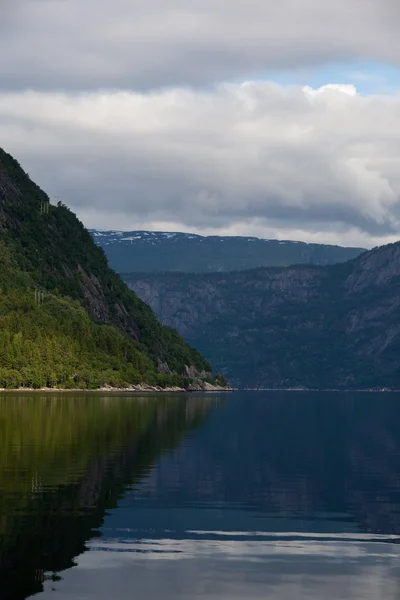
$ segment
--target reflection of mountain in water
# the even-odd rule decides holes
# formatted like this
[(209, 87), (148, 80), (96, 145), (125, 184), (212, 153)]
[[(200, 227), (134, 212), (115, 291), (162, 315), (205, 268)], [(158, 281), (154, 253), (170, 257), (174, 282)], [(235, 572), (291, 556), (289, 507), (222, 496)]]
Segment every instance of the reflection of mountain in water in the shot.
[(86, 543), (95, 534), (94, 530), (100, 526), (106, 510), (114, 507), (121, 494), (147, 474), (158, 454), (175, 446), (188, 431), (201, 423), (212, 403), (212, 399), (175, 397), (131, 398), (126, 396), (46, 395), (33, 397), (8, 395), (0, 400), (0, 578), (1, 598), (18, 600), (41, 591), (46, 572), (56, 572), (73, 566), (75, 557), (84, 551)]
[[(236, 393), (213, 417), (196, 441), (181, 448), (172, 459), (164, 458), (142, 486), (140, 495), (133, 493), (138, 507), (152, 503), (174, 506), (175, 502), (199, 509), (195, 515), (199, 529), (240, 527), (247, 531), (274, 528), (278, 531), (344, 531), (400, 534), (400, 422), (398, 394), (266, 393)], [(202, 506), (224, 507), (223, 511), (216, 510), (213, 522), (207, 511), (201, 511)], [(232, 517), (228, 515), (230, 507), (235, 511)]]

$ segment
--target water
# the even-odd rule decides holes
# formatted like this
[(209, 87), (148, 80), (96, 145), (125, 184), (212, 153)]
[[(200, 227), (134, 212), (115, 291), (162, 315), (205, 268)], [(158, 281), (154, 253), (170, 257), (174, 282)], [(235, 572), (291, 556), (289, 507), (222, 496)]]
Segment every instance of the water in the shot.
[(7, 394), (0, 397), (0, 598), (18, 600), (37, 594), (38, 600), (202, 599), (206, 600), (373, 599), (400, 599), (400, 426), (398, 394), (283, 393), (249, 392), (217, 397), (203, 396), (140, 397), (94, 394)]

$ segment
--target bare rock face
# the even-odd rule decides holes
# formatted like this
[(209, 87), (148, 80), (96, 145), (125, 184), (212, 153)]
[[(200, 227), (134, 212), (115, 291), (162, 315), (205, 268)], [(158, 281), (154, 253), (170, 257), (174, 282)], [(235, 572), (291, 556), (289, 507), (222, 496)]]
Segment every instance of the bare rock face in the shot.
[(176, 329), (211, 360), (233, 385), (242, 387), (363, 389), (376, 388), (400, 389), (400, 242), (372, 250), (347, 263), (329, 266), (303, 266), (261, 269), (239, 272), (203, 274), (133, 274), (125, 276), (128, 285), (152, 308), (163, 323)]
[(354, 294), (361, 293), (369, 288), (371, 289), (376, 286), (380, 287), (388, 285), (400, 276), (400, 243), (387, 245), (383, 248), (376, 248), (369, 252), (364, 253), (354, 264), (352, 272), (346, 281), (346, 289), (349, 294)]

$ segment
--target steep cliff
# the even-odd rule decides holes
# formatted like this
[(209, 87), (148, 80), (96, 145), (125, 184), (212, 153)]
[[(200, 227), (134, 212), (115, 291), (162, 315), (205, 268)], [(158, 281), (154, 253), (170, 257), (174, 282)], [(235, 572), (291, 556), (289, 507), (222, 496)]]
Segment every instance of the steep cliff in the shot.
[(231, 383), (244, 387), (366, 388), (400, 388), (400, 242), (372, 250), (347, 263), (329, 266), (300, 266), (218, 274), (197, 275), (179, 274), (150, 275), (134, 274), (124, 276), (128, 284), (144, 301), (148, 302), (162, 322), (175, 327), (227, 376)]
[(188, 369), (209, 379), (211, 368), (198, 352), (187, 345), (174, 330), (162, 326), (157, 320), (150, 308), (135, 295), (108, 266), (106, 258), (102, 250), (96, 246), (90, 234), (68, 208), (60, 203), (56, 207), (50, 204), (48, 196), (35, 184), (10, 155), (0, 149), (0, 248), (2, 259), (0, 266), (0, 387), (35, 386), (97, 387), (104, 384), (123, 385), (144, 382), (163, 385), (184, 383), (191, 385)]

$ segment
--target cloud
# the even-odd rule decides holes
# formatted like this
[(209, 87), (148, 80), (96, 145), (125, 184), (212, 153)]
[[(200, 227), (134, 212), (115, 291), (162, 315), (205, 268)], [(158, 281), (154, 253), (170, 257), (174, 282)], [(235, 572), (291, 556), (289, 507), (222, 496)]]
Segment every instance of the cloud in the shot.
[(271, 83), (249, 83), (241, 85), (227, 84), (207, 90), (175, 88), (146, 93), (127, 92), (70, 94), (29, 92), (0, 94), (0, 136), (2, 146), (16, 156), (33, 178), (53, 196), (58, 196), (75, 209), (87, 225), (136, 229), (143, 226), (210, 232), (220, 231), (303, 239), (373, 245), (397, 237), (400, 224), (400, 95), (359, 96), (353, 87), (329, 86), (316, 90), (298, 87), (286, 87)]
[(343, 0), (327, 3), (320, 0), (285, 0), (275, 1), (242, 0), (120, 0), (2, 0), (0, 7), (0, 83), (1, 89), (84, 90), (104, 88), (145, 90), (165, 86), (193, 85), (202, 86), (225, 81), (262, 77), (271, 70), (294, 69), (340, 61), (371, 60), (400, 65), (400, 37), (398, 33), (400, 6), (397, 0), (365, 0), (358, 2)]
[[(399, 168), (400, 100), (396, 93), (360, 97), (348, 77), (340, 84), (287, 87), (269, 82), (267, 75), (299, 81), (305, 72), (329, 72), (328, 64), (366, 64), (372, 60), (400, 67), (399, 2), (392, 0), (323, 3), (319, 0), (283, 0), (279, 2), (252, 0), (113, 0), (1, 0), (0, 5), (0, 144), (14, 153), (32, 174), (51, 194), (72, 205), (88, 226), (177, 229), (210, 233), (220, 232), (369, 245), (397, 238), (399, 223)], [(360, 73), (357, 84), (366, 86)]]

